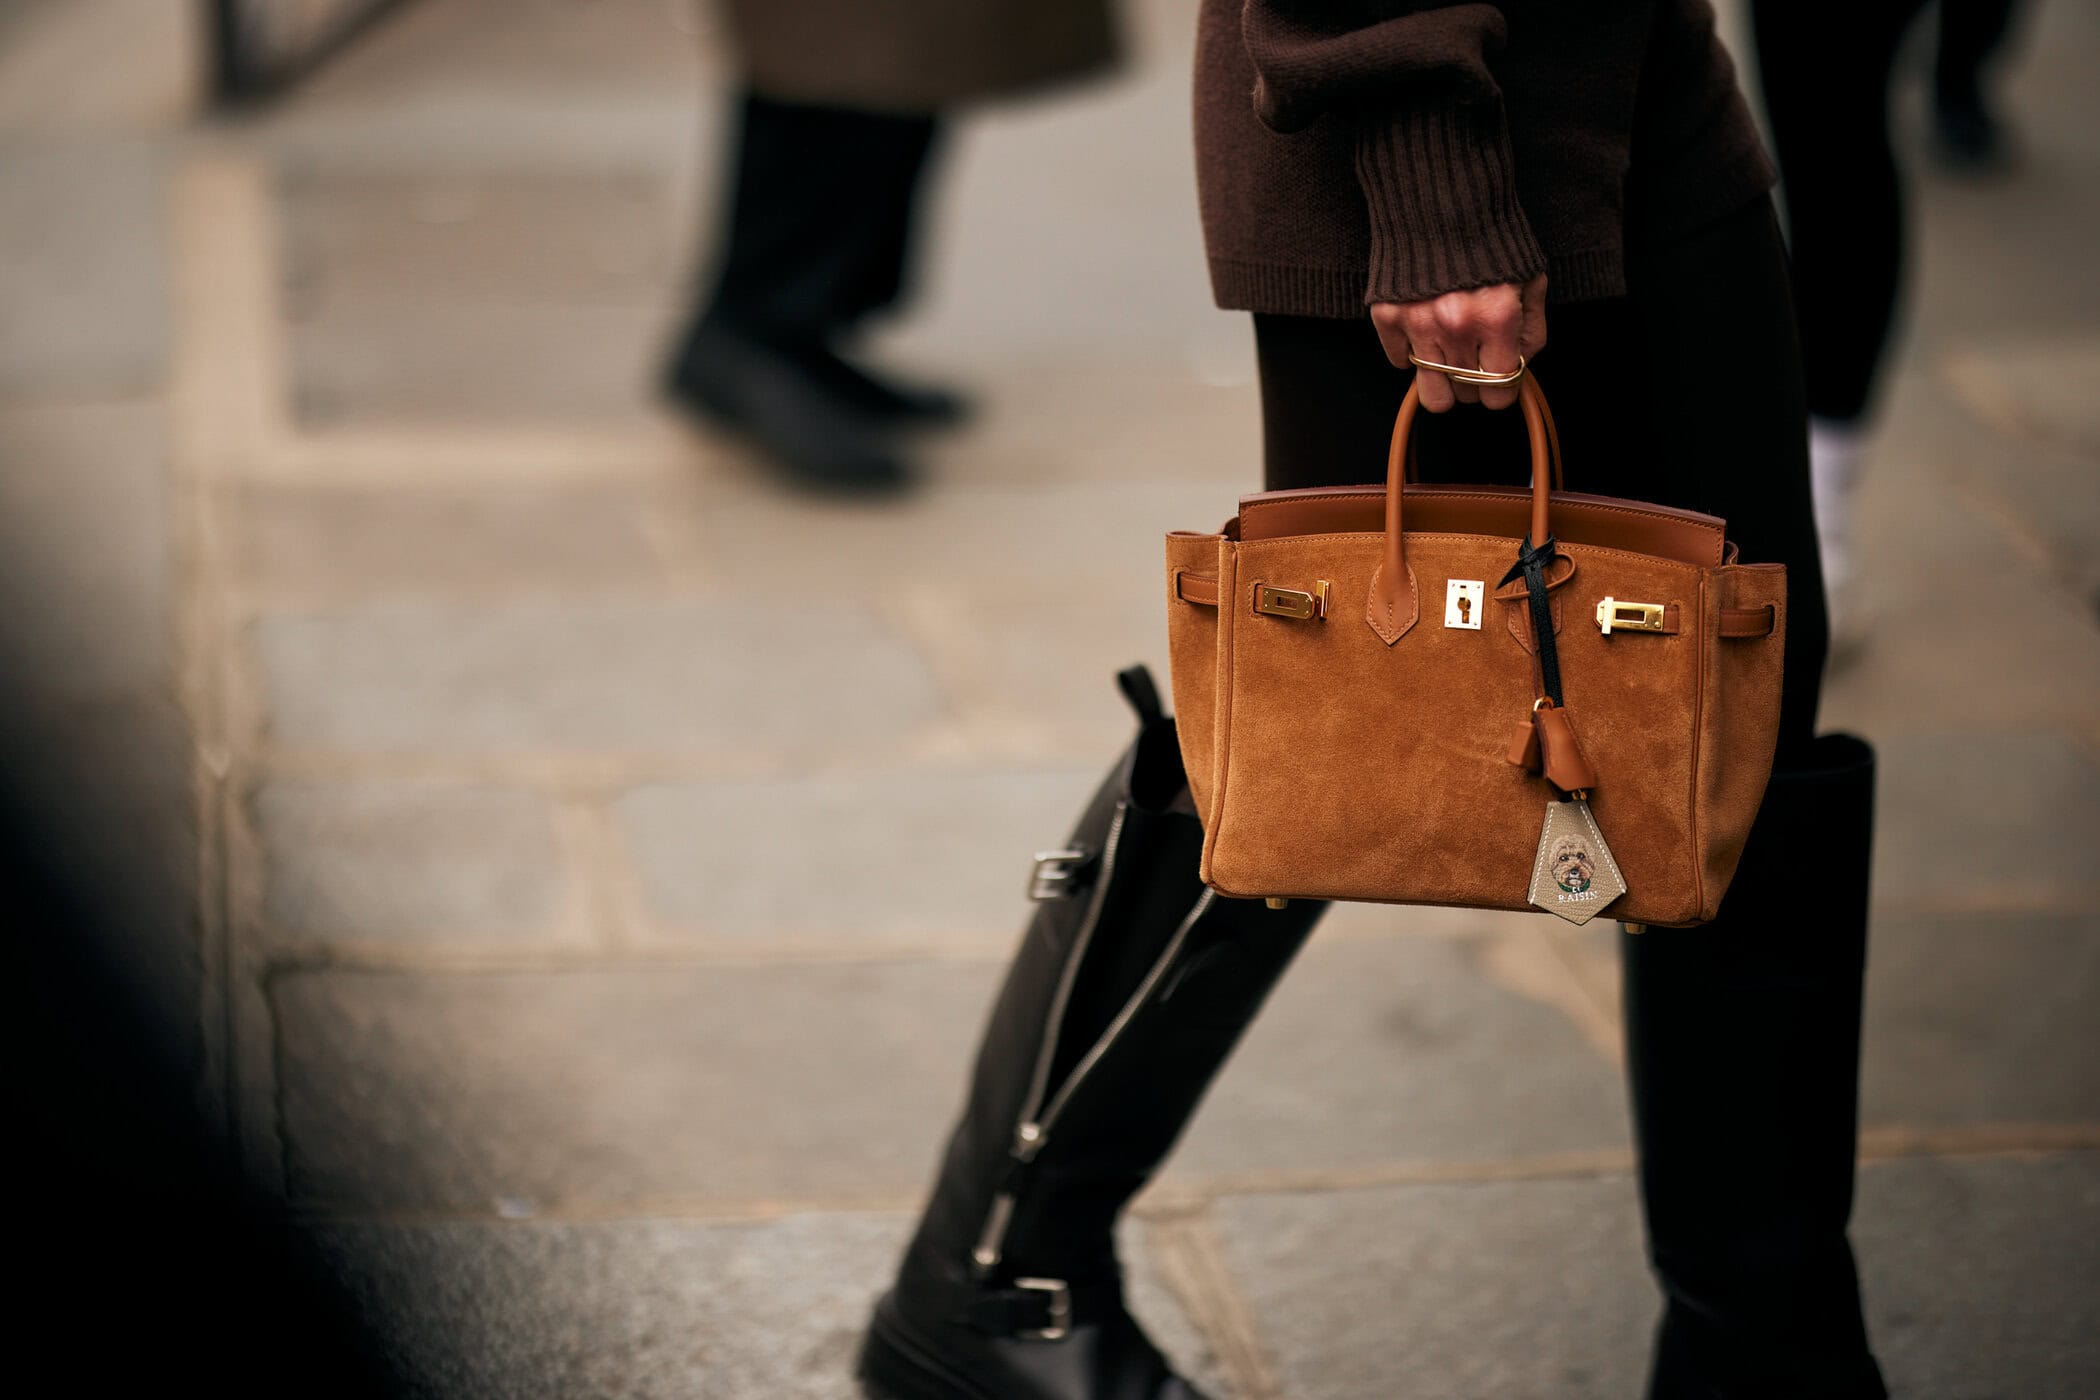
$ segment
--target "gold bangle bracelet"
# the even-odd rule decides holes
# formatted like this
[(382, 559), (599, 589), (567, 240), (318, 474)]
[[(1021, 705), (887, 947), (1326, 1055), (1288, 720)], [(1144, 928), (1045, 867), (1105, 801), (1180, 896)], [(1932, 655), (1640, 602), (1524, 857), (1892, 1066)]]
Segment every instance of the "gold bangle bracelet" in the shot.
[(1518, 368), (1506, 373), (1489, 372), (1482, 369), (1467, 369), (1422, 359), (1410, 353), (1409, 360), (1419, 369), (1445, 374), (1454, 381), (1477, 385), (1507, 385), (1519, 381), (1527, 373), (1527, 361), (1520, 353)]

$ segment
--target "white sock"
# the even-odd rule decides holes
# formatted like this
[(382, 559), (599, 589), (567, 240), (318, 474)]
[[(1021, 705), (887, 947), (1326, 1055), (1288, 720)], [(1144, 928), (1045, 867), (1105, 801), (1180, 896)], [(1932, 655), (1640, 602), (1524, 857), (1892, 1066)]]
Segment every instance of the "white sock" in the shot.
[(1811, 417), (1809, 421), (1809, 450), (1813, 501), (1826, 589), (1836, 607), (1835, 595), (1849, 585), (1853, 570), (1852, 534), (1853, 506), (1867, 434), (1861, 420)]

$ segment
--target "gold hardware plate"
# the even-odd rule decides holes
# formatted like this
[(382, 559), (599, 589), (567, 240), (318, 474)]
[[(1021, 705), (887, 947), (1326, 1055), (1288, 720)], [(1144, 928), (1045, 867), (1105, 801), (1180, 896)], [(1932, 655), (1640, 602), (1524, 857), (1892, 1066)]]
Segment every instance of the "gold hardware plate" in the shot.
[(1448, 629), (1480, 630), (1483, 624), (1485, 588), (1484, 580), (1454, 579), (1447, 580), (1447, 595), (1444, 625)]
[(1258, 614), (1300, 620), (1325, 619), (1330, 586), (1328, 580), (1318, 580), (1311, 592), (1260, 583), (1255, 587), (1253, 609)]
[(1603, 634), (1608, 636), (1616, 630), (1659, 633), (1665, 630), (1665, 604), (1628, 602), (1606, 596), (1596, 606), (1596, 620)]

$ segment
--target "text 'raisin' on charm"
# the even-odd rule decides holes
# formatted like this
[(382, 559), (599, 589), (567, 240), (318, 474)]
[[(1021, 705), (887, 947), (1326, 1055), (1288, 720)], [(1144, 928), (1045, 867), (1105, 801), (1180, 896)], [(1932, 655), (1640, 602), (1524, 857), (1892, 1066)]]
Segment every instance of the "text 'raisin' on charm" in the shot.
[(1627, 887), (1585, 799), (1575, 798), (1548, 802), (1527, 902), (1574, 924), (1584, 924), (1624, 893)]

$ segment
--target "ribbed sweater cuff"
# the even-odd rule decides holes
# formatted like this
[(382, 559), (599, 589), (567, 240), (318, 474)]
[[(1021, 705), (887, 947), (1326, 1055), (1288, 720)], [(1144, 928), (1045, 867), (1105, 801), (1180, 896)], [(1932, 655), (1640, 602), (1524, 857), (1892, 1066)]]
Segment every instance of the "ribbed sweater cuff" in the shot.
[(1455, 290), (1528, 280), (1546, 269), (1547, 259), (1518, 202), (1509, 137), (1500, 103), (1442, 100), (1358, 114), (1355, 165), (1369, 214), (1370, 242), (1366, 303), (1420, 301)]

